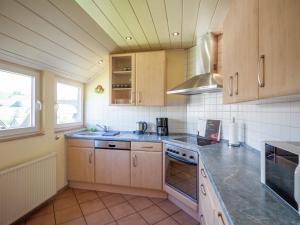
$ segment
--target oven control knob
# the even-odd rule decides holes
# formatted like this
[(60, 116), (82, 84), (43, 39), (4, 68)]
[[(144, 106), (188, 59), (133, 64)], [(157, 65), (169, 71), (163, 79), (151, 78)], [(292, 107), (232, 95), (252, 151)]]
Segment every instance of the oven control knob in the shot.
[(193, 159), (194, 159), (194, 156), (191, 156), (188, 158)]
[(185, 157), (187, 155), (184, 153), (181, 155)]
[(179, 151), (174, 152), (177, 154), (179, 154)]

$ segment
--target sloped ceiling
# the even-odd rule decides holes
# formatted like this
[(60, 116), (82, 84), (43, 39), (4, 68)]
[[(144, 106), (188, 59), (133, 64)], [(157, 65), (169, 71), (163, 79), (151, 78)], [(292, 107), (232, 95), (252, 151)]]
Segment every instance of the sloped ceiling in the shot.
[[(220, 31), (222, 22), (227, 12), (230, 0), (0, 0), (0, 59), (9, 61), (42, 70), (48, 70), (75, 80), (86, 82), (106, 66), (108, 66), (107, 57), (108, 53), (117, 52), (151, 50), (192, 47), (196, 42), (197, 37), (209, 31)], [(173, 36), (172, 32), (179, 32), (179, 36)], [(104, 63), (100, 63), (101, 59), (105, 59)], [(126, 37), (133, 37), (128, 41)]]
[[(149, 50), (179, 48), (188, 48), (194, 46), (197, 37), (209, 31), (213, 31), (217, 32), (221, 30), (221, 25), (229, 6), (229, 0), (75, 0), (106, 32), (122, 50), (127, 51)], [(175, 32), (179, 32), (178, 37), (171, 34)], [(127, 40), (126, 37), (131, 37), (131, 40)]]
[(116, 44), (88, 14), (86, 14), (76, 2), (72, 0), (0, 0), (0, 58), (5, 60), (43, 70), (48, 70), (73, 79), (85, 82), (104, 66), (98, 62), (110, 52), (117, 51), (119, 47)]

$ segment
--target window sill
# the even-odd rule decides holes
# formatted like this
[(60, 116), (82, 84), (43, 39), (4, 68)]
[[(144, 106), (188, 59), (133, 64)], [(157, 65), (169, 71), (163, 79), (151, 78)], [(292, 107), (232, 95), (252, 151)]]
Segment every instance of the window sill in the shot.
[(41, 136), (46, 135), (44, 134), (46, 133), (38, 131), (40, 132), (38, 132), (30, 133), (17, 135), (13, 135), (4, 137), (0, 137), (0, 143), (5, 142), (17, 140), (24, 139), (28, 138)]
[(54, 131), (54, 133), (61, 133), (65, 132), (78, 130), (86, 128), (82, 125), (78, 126), (76, 126), (61, 128), (56, 128)]

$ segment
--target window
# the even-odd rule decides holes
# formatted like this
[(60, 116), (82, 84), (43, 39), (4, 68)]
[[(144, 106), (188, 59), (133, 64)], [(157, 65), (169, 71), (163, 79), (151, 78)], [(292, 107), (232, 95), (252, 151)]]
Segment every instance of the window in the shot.
[(83, 123), (82, 114), (82, 85), (64, 81), (60, 80), (56, 82), (56, 127), (59, 128), (64, 128), (76, 126), (81, 126)]
[(39, 89), (38, 88), (39, 76), (37, 72), (25, 69), (14, 65), (0, 62), (0, 137), (19, 135), (27, 133), (31, 133), (35, 132), (39, 130), (39, 112), (41, 108), (41, 104), (38, 100)]

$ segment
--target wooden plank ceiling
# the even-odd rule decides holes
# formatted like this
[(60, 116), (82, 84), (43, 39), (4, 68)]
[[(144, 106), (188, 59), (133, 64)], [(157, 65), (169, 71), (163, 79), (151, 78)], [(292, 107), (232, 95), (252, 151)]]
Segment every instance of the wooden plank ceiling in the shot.
[[(222, 22), (228, 10), (230, 0), (75, 0), (103, 29), (114, 41), (118, 45), (122, 51), (128, 51), (151, 50), (177, 48), (188, 48), (194, 46), (196, 42), (197, 36), (200, 36), (209, 31), (220, 32)], [(176, 32), (180, 33), (176, 37), (172, 34)], [(130, 40), (125, 38), (130, 36)]]
[[(69, 78), (85, 82), (103, 70), (104, 66), (108, 66), (107, 57), (109, 53), (118, 52), (167, 49), (174, 48), (188, 48), (195, 45), (197, 37), (209, 31), (220, 31), (222, 22), (226, 14), (230, 0), (0, 0), (0, 59), (6, 60), (38, 69), (51, 71)], [(171, 34), (175, 32), (179, 32), (178, 37)], [(131, 41), (125, 38), (131, 36)]]

